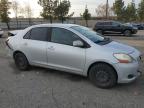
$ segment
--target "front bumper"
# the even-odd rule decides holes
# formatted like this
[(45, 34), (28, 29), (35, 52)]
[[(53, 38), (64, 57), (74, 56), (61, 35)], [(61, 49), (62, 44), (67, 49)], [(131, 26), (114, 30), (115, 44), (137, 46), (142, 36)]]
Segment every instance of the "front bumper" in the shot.
[(138, 62), (134, 62), (136, 63), (125, 64), (119, 63), (115, 64), (115, 66), (118, 76), (118, 83), (128, 83), (132, 82), (138, 78), (141, 74), (140, 69), (139, 71), (140, 68), (138, 67), (140, 67)]

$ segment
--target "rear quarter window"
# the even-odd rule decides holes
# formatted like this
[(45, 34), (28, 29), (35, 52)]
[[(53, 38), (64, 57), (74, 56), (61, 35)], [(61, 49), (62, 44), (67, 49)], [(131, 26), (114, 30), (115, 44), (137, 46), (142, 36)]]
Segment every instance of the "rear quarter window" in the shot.
[(104, 25), (108, 26), (113, 24), (111, 23), (113, 22), (104, 22)]
[(97, 21), (96, 26), (102, 26), (103, 24), (103, 22), (98, 22)]

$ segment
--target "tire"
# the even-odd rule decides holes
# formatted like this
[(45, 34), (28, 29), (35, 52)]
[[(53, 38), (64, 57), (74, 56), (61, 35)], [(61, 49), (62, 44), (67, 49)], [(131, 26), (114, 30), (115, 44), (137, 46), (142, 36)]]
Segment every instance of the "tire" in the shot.
[(97, 87), (102, 88), (110, 88), (114, 87), (117, 83), (117, 75), (114, 69), (110, 66), (104, 63), (101, 63), (97, 64), (91, 67), (89, 71), (89, 78)]
[(103, 30), (97, 30), (96, 32), (100, 34), (103, 34)]
[(18, 68), (19, 69), (24, 71), (29, 69), (29, 63), (26, 57), (23, 53), (16, 53), (14, 56), (15, 63)]
[(0, 35), (0, 38), (2, 38), (2, 35)]
[(125, 36), (131, 36), (132, 34), (130, 30), (125, 30), (124, 33)]

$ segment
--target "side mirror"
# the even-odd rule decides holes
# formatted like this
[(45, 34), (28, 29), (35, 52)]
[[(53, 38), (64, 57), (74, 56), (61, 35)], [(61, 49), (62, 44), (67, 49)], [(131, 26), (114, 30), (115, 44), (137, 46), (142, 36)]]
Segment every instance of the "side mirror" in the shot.
[(76, 47), (83, 47), (84, 45), (84, 43), (80, 40), (75, 40), (77, 41), (73, 41), (73, 46)]

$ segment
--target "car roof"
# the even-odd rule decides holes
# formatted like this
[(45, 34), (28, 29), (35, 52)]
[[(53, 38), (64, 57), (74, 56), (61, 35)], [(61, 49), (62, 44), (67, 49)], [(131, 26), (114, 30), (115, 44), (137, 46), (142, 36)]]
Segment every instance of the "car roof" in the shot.
[(102, 21), (97, 21), (97, 23), (101, 23), (110, 22), (118, 22), (120, 21), (110, 20), (100, 20)]
[(115, 22), (110, 20), (109, 20), (107, 21), (96, 21), (99, 22)]
[(55, 23), (51, 24), (42, 24), (30, 26), (33, 28), (38, 27), (56, 27), (69, 28), (73, 26), (78, 26), (80, 25), (72, 24), (64, 24), (58, 23)]

